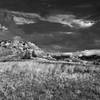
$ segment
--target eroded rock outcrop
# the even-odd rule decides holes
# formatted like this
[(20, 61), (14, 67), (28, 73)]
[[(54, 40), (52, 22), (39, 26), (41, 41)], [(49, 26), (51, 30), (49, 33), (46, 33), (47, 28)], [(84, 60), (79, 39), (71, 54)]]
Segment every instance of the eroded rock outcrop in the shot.
[(10, 41), (4, 40), (3, 42), (3, 39), (0, 43), (0, 58), (6, 58), (11, 57), (11, 58), (15, 57), (17, 59), (31, 59), (35, 57), (40, 57), (44, 58), (48, 55), (45, 53), (43, 53), (45, 52), (33, 43), (25, 41), (21, 38), (21, 37), (17, 36), (12, 39), (14, 40), (8, 40)]

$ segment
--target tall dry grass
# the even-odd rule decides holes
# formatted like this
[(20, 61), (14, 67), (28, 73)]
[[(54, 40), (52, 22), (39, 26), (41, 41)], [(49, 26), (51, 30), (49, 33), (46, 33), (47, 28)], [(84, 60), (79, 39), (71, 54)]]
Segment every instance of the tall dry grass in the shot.
[(100, 70), (99, 66), (91, 65), (86, 66), (80, 65), (70, 65), (62, 63), (55, 63), (35, 61), (29, 60), (31, 61), (8, 62), (4, 62), (6, 63), (1, 62), (0, 65), (0, 100), (100, 100)]

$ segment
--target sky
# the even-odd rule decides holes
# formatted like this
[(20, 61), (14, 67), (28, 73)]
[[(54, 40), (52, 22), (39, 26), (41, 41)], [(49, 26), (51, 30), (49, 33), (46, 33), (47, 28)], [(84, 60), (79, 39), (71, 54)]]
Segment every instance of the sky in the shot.
[(79, 11), (78, 9), (80, 8), (80, 10), (86, 10), (87, 8), (87, 11), (91, 9), (91, 11), (94, 11), (99, 12), (100, 8), (100, 1), (98, 0), (8, 0), (10, 1), (6, 0), (0, 0), (0, 7), (2, 8), (6, 8), (18, 10), (30, 11), (30, 12), (34, 11), (43, 13), (48, 13), (49, 10), (60, 10), (64, 11), (71, 10), (76, 10), (77, 13), (77, 9)]
[[(88, 49), (100, 49), (100, 31), (99, 26), (100, 28), (100, 21), (99, 23), (100, 17), (100, 1), (98, 0), (0, 0), (0, 8), (3, 9), (7, 9), (12, 11), (25, 12), (33, 13), (34, 14), (30, 17), (33, 17), (33, 20), (29, 21), (24, 18), (16, 16), (15, 15), (14, 20), (17, 25), (13, 24), (15, 23), (11, 21), (5, 22), (6, 24), (4, 25), (9, 26), (9, 32), (5, 32), (1, 33), (0, 31), (0, 39), (8, 39), (17, 35), (19, 35), (26, 39), (35, 43), (40, 47), (44, 49), (46, 49), (50, 51), (59, 51), (63, 52), (70, 51), (74, 51)], [(1, 20), (0, 22), (2, 22), (2, 17)], [(20, 16), (22, 15), (20, 14), (19, 14)]]
[(72, 12), (76, 14), (77, 13), (78, 15), (82, 15), (82, 16), (84, 15), (93, 14), (93, 17), (97, 17), (97, 15), (100, 15), (99, 10), (100, 12), (100, 1), (98, 0), (0, 0), (0, 8), (8, 9), (13, 10), (20, 11), (31, 12), (35, 12), (40, 14), (44, 16), (45, 16), (51, 13), (58, 13), (62, 12), (60, 13)]

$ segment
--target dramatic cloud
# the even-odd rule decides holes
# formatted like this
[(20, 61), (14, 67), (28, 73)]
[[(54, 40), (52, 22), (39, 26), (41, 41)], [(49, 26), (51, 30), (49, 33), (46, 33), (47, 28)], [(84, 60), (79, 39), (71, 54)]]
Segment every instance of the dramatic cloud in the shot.
[(65, 26), (69, 26), (71, 28), (87, 28), (93, 26), (95, 23), (95, 21), (83, 19), (81, 18), (77, 18), (77, 16), (69, 14), (62, 14), (48, 15), (47, 17), (43, 17), (38, 14), (34, 13), (26, 13), (18, 12), (10, 11), (12, 12), (8, 11), (10, 13), (13, 15), (14, 15), (14, 20), (16, 23), (17, 24), (27, 24), (36, 23), (38, 21), (45, 21), (53, 23), (57, 23), (61, 24)]
[(77, 19), (76, 16), (72, 15), (64, 14), (66, 15), (62, 14), (64, 15), (58, 14), (59, 15), (49, 16), (43, 20), (56, 23), (64, 24), (62, 25), (68, 26), (72, 28), (87, 28), (92, 26), (96, 23), (93, 21), (83, 19), (79, 18), (81, 19)]
[(16, 24), (20, 25), (24, 24), (28, 24), (37, 23), (31, 19), (27, 19), (22, 17), (18, 17), (14, 16), (13, 18)]
[(96, 23), (94, 21), (90, 21), (81, 19), (74, 19), (72, 22), (72, 24), (76, 24), (77, 25), (81, 28), (87, 28), (92, 26)]

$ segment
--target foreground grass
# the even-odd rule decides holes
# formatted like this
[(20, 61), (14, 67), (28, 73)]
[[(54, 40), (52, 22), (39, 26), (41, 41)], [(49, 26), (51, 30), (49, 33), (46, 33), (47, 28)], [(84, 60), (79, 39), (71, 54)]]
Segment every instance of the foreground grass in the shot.
[[(55, 64), (53, 65), (54, 67), (51, 66), (51, 64), (48, 68), (49, 64), (44, 64), (45, 66), (45, 71), (42, 70), (42, 69), (38, 71), (36, 69), (40, 66), (42, 67), (43, 65), (40, 64), (39, 66), (36, 64), (29, 63), (24, 62), (23, 61), (24, 65), (21, 63), (17, 64), (17, 63), (12, 65), (12, 64), (3, 64), (3, 62), (0, 66), (2, 65), (2, 69), (1, 67), (0, 70), (0, 100), (100, 100), (100, 70), (99, 66), (91, 65), (86, 66), (80, 65), (70, 65), (64, 64), (63, 66), (61, 65), (59, 66)], [(9, 67), (10, 68), (6, 68), (6, 65), (8, 65)], [(5, 67), (4, 70), (3, 67), (4, 67)], [(32, 69), (29, 68), (33, 67), (32, 68)], [(50, 68), (52, 67), (52, 69)], [(10, 67), (11, 66), (11, 69)]]

